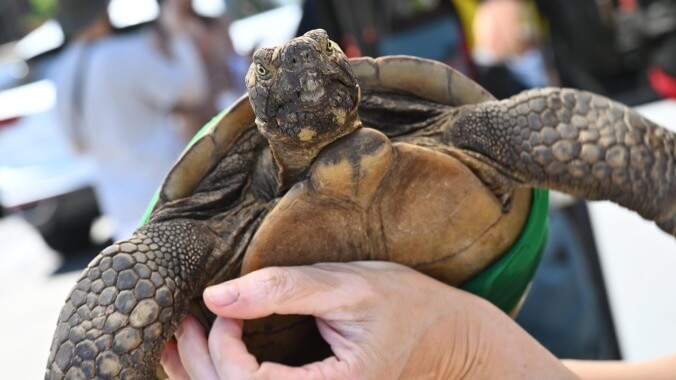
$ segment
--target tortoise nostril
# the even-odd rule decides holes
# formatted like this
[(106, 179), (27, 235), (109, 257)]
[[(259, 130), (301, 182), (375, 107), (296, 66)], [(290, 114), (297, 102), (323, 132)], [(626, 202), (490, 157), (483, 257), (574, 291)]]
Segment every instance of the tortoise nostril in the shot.
[(294, 64), (298, 62), (297, 61), (296, 58), (293, 58), (292, 60), (292, 64), (293, 62)]
[(301, 96), (301, 91), (297, 91), (295, 92), (296, 96), (296, 97), (300, 98)]

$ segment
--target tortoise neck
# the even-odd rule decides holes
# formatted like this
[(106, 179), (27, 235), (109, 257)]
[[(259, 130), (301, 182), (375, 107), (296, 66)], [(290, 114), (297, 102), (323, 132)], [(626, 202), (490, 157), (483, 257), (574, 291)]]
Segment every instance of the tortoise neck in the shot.
[(330, 139), (316, 141), (311, 144), (303, 145), (282, 142), (280, 141), (269, 140), (270, 148), (275, 161), (278, 167), (278, 177), (280, 189), (285, 190), (302, 178), (320, 153), (324, 147), (360, 128), (362, 124), (359, 118), (356, 117), (345, 123), (340, 133)]

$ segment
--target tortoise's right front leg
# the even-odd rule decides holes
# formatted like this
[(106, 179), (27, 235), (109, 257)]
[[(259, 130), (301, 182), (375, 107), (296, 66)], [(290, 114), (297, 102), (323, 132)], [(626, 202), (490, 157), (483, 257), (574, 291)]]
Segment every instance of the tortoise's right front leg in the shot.
[(45, 378), (50, 379), (110, 378), (141, 379), (153, 378), (165, 342), (173, 333), (186, 314), (190, 301), (200, 294), (206, 282), (208, 261), (217, 241), (216, 236), (207, 229), (205, 224), (184, 220), (173, 220), (140, 228), (130, 239), (111, 245), (94, 259), (80, 277), (61, 311), (52, 345)]

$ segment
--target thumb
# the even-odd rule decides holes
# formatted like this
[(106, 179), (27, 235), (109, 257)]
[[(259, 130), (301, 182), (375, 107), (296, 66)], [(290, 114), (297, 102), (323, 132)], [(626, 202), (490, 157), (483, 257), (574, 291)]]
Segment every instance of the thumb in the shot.
[(292, 314), (311, 315), (322, 317), (344, 305), (347, 297), (353, 300), (365, 291), (357, 283), (364, 282), (364, 278), (344, 269), (351, 264), (340, 264), (336, 263), (297, 267), (269, 267), (248, 274), (242, 277), (207, 288), (204, 292), (204, 299), (207, 307), (218, 316), (240, 319), (251, 319), (264, 317), (273, 314)]

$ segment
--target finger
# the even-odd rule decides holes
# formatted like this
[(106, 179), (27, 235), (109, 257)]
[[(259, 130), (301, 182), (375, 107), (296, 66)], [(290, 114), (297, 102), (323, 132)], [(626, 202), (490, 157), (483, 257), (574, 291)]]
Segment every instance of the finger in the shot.
[(164, 370), (171, 380), (188, 380), (190, 379), (181, 362), (177, 346), (177, 341), (173, 338), (166, 342), (161, 357), (161, 364)]
[(217, 317), (212, 327), (209, 337), (209, 347), (216, 370), (220, 378), (229, 379), (236, 379), (251, 378), (255, 372), (259, 370), (259, 365), (255, 357), (249, 353), (242, 339), (242, 321), (228, 318)]
[(357, 378), (356, 372), (350, 372), (350, 367), (347, 362), (338, 360), (336, 357), (330, 357), (320, 362), (311, 363), (300, 367), (292, 367), (281, 364), (269, 362), (264, 362), (260, 367), (256, 375), (256, 379), (336, 379)]
[(175, 333), (179, 355), (184, 368), (191, 379), (203, 379), (205, 380), (218, 379), (216, 371), (213, 365), (208, 347), (207, 339), (203, 330), (198, 321), (189, 315)]
[(291, 367), (275, 363), (265, 362), (260, 366), (255, 357), (248, 352), (242, 340), (242, 321), (228, 318), (218, 317), (214, 323), (209, 338), (209, 348), (219, 376), (225, 379), (245, 379), (249, 378), (264, 379), (312, 379), (345, 378), (349, 367), (346, 362), (341, 362), (335, 357), (328, 358), (322, 361), (299, 367)]
[(348, 264), (334, 264), (330, 266), (317, 265), (300, 267), (273, 267), (261, 269), (234, 280), (207, 288), (204, 293), (205, 302), (208, 308), (217, 315), (240, 319), (249, 319), (263, 317), (274, 313), (281, 314), (300, 314), (322, 316), (331, 311), (344, 308), (346, 298), (353, 304), (358, 303), (362, 297), (367, 297), (371, 288), (363, 276), (357, 275), (356, 272), (327, 270), (326, 268), (349, 268)]

